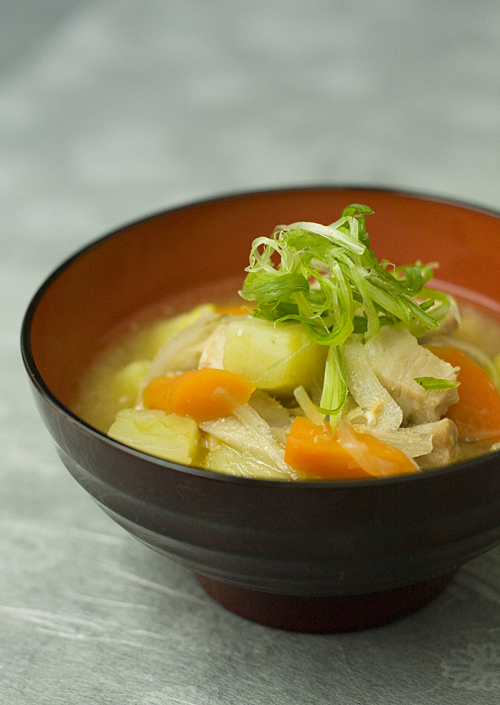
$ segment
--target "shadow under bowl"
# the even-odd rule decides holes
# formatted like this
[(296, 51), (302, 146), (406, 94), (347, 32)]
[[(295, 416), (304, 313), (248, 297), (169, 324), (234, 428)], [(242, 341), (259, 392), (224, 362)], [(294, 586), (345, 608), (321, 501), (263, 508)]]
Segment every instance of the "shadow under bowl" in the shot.
[(112, 330), (166, 301), (193, 301), (203, 290), (242, 280), (252, 239), (270, 234), (276, 224), (305, 220), (329, 223), (350, 203), (366, 203), (376, 212), (367, 220), (373, 248), (377, 255), (403, 265), (418, 260), (440, 262), (439, 277), (455, 292), (498, 317), (500, 313), (500, 215), (477, 207), (409, 193), (359, 187), (311, 187), (238, 194), (181, 207), (135, 222), (90, 244), (59, 267), (40, 288), (27, 310), (22, 330), (22, 352), (38, 408), (70, 473), (112, 518), (143, 543), (193, 570), (209, 595), (234, 612), (270, 626), (309, 632), (347, 631), (386, 624), (421, 608), (443, 589), (456, 569), (500, 542), (500, 453), (495, 453), (423, 474), (370, 481), (289, 483), (237, 478), (184, 466), (149, 456), (112, 440), (83, 421), (71, 410), (78, 379)]

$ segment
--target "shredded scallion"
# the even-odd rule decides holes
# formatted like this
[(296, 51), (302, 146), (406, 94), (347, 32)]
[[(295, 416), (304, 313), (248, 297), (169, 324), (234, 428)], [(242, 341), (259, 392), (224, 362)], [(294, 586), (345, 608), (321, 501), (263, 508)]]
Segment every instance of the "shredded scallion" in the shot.
[(404, 324), (415, 336), (437, 327), (449, 308), (449, 299), (446, 294), (426, 288), (436, 265), (418, 263), (397, 268), (385, 260), (379, 261), (371, 248), (364, 216), (374, 213), (368, 206), (353, 204), (343, 210), (340, 219), (330, 225), (307, 222), (298, 222), (277, 227), (271, 237), (258, 237), (252, 244), (247, 275), (240, 294), (246, 300), (255, 302), (254, 316), (277, 322), (296, 321), (301, 323), (311, 341), (330, 346), (319, 412), (330, 415), (331, 421), (338, 417), (346, 401), (347, 391), (342, 355), (342, 345), (352, 333), (361, 334), (364, 342), (372, 338), (383, 325)]
[(426, 390), (436, 390), (443, 389), (456, 388), (460, 385), (458, 382), (454, 382), (449, 380), (431, 377), (419, 377), (414, 380), (419, 384)]

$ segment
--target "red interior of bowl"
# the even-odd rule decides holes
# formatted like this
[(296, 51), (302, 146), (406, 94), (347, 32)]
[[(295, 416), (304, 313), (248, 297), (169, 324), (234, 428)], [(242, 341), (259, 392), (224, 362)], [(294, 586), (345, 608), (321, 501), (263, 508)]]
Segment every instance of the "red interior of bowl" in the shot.
[(270, 234), (276, 224), (305, 220), (329, 223), (337, 219), (343, 207), (352, 203), (368, 204), (376, 212), (366, 220), (373, 248), (379, 258), (386, 258), (397, 264), (407, 264), (417, 260), (440, 263), (439, 278), (500, 302), (500, 215), (437, 200), (378, 190), (347, 188), (310, 188), (257, 193), (218, 199), (170, 211), (129, 226), (89, 247), (58, 274), (40, 297), (32, 320), (31, 349), (36, 366), (44, 382), (61, 401), (68, 406), (81, 371), (108, 332), (142, 310), (187, 290), (242, 275), (247, 264), (250, 244), (255, 237)]

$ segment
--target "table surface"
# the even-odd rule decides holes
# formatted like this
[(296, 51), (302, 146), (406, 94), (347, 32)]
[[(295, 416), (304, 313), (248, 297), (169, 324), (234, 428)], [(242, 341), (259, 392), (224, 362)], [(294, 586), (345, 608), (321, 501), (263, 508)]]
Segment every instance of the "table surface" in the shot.
[(268, 187), (309, 184), (358, 184), (395, 187), (442, 195), (500, 209), (500, 7), (497, 0), (380, 0), (246, 0), (140, 0), (80, 0), (5, 0), (0, 6), (0, 228), (1, 238), (0, 377), (0, 703), (19, 704), (251, 705), (348, 705), (497, 704), (500, 699), (500, 550), (494, 550), (461, 569), (448, 589), (422, 612), (385, 628), (344, 635), (303, 635), (269, 629), (230, 614), (206, 596), (189, 571), (143, 547), (109, 519), (65, 471), (35, 408), (19, 352), (19, 330), (24, 310), (37, 287), (56, 265), (85, 243), (126, 222), (161, 209), (221, 193)]

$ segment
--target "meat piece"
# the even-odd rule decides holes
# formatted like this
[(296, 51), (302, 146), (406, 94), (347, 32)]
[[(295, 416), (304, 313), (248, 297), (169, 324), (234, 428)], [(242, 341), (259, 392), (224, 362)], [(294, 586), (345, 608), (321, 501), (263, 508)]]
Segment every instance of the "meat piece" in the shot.
[(416, 338), (406, 329), (395, 326), (382, 326), (377, 335), (365, 344), (365, 351), (370, 364), (380, 382), (388, 391), (403, 411), (405, 424), (418, 424), (438, 421), (446, 411), (450, 405), (457, 402), (459, 398), (457, 388), (426, 390), (414, 379), (420, 377), (432, 377), (456, 382), (457, 369), (441, 360), (419, 344)]
[(458, 431), (455, 423), (447, 418), (434, 422), (426, 423), (390, 431), (374, 428), (362, 427), (367, 431), (384, 442), (405, 452), (409, 457), (416, 458), (419, 465), (423, 470), (451, 463), (455, 460), (459, 449), (458, 442)]
[(456, 425), (451, 419), (445, 418), (437, 422), (423, 425), (416, 428), (425, 432), (430, 432), (432, 439), (433, 449), (431, 453), (419, 457), (417, 462), (422, 469), (429, 469), (444, 466), (452, 463), (458, 458), (458, 430)]

